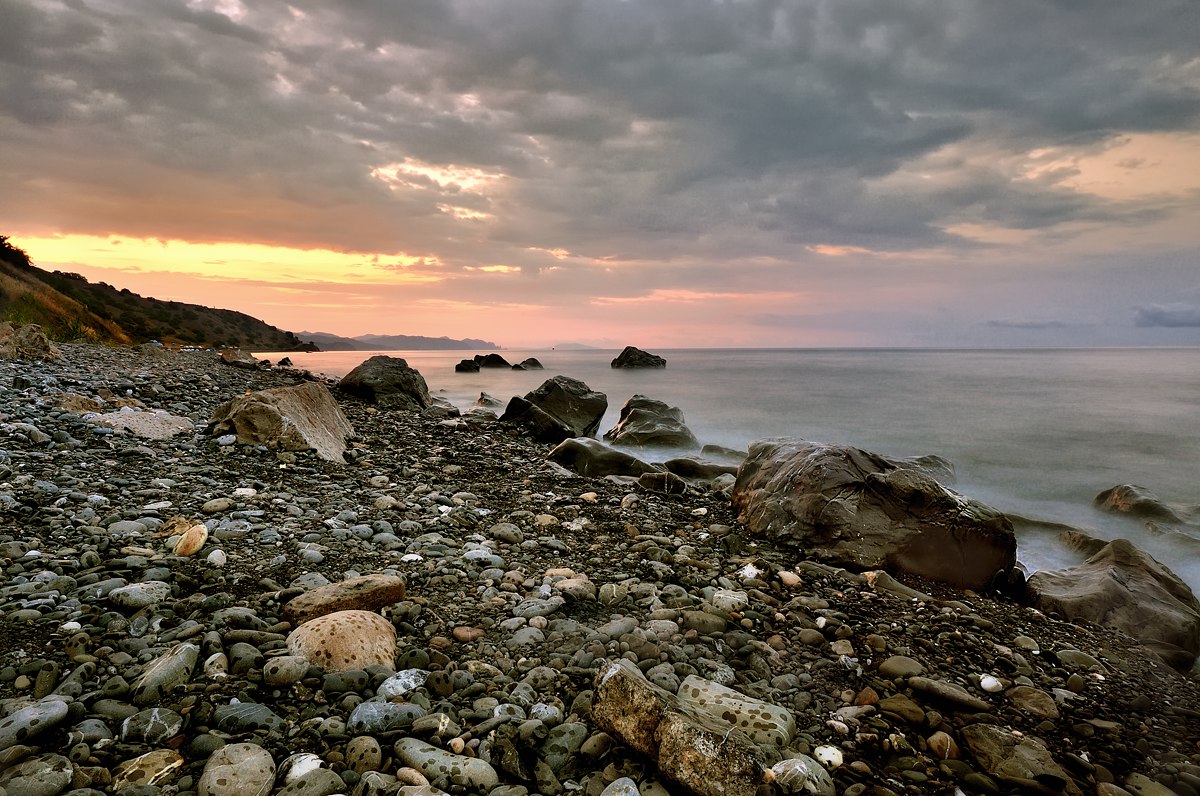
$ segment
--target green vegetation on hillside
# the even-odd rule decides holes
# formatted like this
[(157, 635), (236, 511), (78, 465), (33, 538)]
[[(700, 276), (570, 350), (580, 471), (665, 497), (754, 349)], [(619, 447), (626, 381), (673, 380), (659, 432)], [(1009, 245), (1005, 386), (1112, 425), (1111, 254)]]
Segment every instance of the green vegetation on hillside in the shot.
[(117, 344), (128, 344), (157, 340), (167, 344), (241, 348), (251, 350), (289, 351), (303, 349), (304, 345), (295, 335), (240, 312), (144, 297), (125, 289), (118, 289), (104, 282), (92, 283), (78, 274), (43, 270), (33, 265), (30, 256), (4, 236), (0, 236), (0, 318), (16, 325), (37, 322), (52, 339), (65, 341), (80, 340)]

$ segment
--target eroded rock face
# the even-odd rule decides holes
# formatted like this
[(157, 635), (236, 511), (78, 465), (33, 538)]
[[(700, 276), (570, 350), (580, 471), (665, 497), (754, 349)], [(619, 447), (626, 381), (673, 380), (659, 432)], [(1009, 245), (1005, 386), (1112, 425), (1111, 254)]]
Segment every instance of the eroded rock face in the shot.
[(606, 394), (591, 390), (584, 382), (568, 377), (559, 375), (547, 380), (540, 386), (523, 397), (513, 396), (500, 420), (520, 426), (538, 441), (554, 444), (573, 437), (594, 437), (608, 405)]
[(634, 395), (622, 406), (618, 423), (603, 436), (617, 446), (693, 448), (699, 447), (699, 441), (685, 424), (682, 411), (661, 401), (640, 395)]
[(349, 372), (338, 384), (341, 388), (369, 403), (374, 403), (381, 407), (419, 411), (431, 406), (431, 401), (427, 385), (422, 375), (403, 359), (384, 355), (378, 355), (370, 358)]
[(1080, 566), (1056, 571), (1041, 571), (1031, 576), (1027, 585), (1033, 605), (1045, 612), (1055, 612), (1069, 621), (1085, 620), (1120, 629), (1140, 641), (1170, 665), (1181, 671), (1189, 670), (1200, 652), (1200, 603), (1187, 585), (1170, 570), (1127, 540), (1119, 539), (1107, 544)]
[(820, 561), (856, 569), (886, 569), (910, 573), (965, 588), (984, 589), (1015, 567), (1016, 545), (1012, 523), (1000, 512), (946, 489), (927, 473), (864, 450), (845, 446), (823, 445), (795, 439), (775, 439), (752, 443), (746, 462), (740, 467), (733, 493), (734, 508), (741, 512), (740, 520), (754, 533), (798, 546)]
[(14, 329), (11, 324), (4, 323), (0, 325), (0, 358), (11, 360), (61, 360), (63, 356), (60, 350), (51, 343), (40, 326), (36, 324), (28, 324)]
[(342, 462), (347, 438), (355, 432), (327, 388), (318, 382), (307, 382), (293, 387), (275, 388), (239, 396), (217, 408), (209, 427), (212, 436), (236, 433), (239, 443), (265, 446), (286, 450), (313, 450), (326, 461)]
[(611, 361), (611, 368), (666, 368), (666, 360), (660, 356), (649, 353), (632, 346), (626, 346), (618, 356)]

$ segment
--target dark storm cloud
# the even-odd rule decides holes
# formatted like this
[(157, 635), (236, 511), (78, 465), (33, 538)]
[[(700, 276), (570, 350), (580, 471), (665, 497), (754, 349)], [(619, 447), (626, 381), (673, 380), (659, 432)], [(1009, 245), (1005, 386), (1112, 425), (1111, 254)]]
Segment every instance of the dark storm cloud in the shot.
[[(230, 205), (189, 208), (212, 237), (254, 235), (238, 196), (279, 197), (314, 211), (295, 238), (271, 225), (273, 243), (323, 239), (333, 248), (404, 250), (439, 256), (450, 265), (490, 262), (535, 263), (527, 248), (557, 246), (586, 255), (651, 260), (683, 256), (791, 256), (805, 245), (856, 245), (892, 251), (939, 246), (965, 252), (975, 245), (945, 231), (961, 222), (1041, 231), (1076, 222), (1132, 223), (1154, 217), (1161, 209), (1079, 193), (1060, 184), (1066, 173), (1026, 180), (1012, 159), (1031, 148), (1100, 146), (1118, 132), (1195, 130), (1200, 103), (1196, 80), (1180, 77), (1199, 54), (1196, 4), (1166, 0), (1126, 3), (820, 1), (816, 2), (665, 0), (650, 3), (597, 0), (282, 2), (224, 3), (157, 0), (0, 0), (0, 164), (11, 173), (21, 162), (49, 170), (65, 150), (83, 150), (135, 174), (148, 167), (198, 180), (218, 180), (229, 189)], [(388, 188), (370, 176), (372, 169), (408, 159), (508, 175), (496, 194), (419, 183)], [(6, 207), (23, 192), (30, 214), (55, 204), (82, 226), (92, 216), (40, 191), (29, 171), (0, 189)], [(104, 190), (110, 179), (84, 169), (57, 182), (84, 196)], [(446, 204), (492, 215), (489, 224), (468, 226), (445, 213)], [(329, 207), (375, 221), (348, 227)], [(959, 146), (968, 156), (931, 163)]]
[(1142, 306), (1135, 308), (1135, 326), (1142, 327), (1185, 328), (1200, 327), (1200, 305), (1176, 304)]

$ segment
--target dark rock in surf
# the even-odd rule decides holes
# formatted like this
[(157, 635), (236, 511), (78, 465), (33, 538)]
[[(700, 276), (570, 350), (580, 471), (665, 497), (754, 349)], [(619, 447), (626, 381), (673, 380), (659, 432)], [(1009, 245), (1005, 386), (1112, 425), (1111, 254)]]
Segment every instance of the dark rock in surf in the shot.
[(478, 373), (481, 369), (479, 363), (472, 359), (464, 359), (455, 365), (455, 372), (462, 373)]
[(1012, 570), (1016, 562), (1016, 542), (1012, 523), (998, 511), (946, 489), (926, 472), (853, 447), (818, 444), (796, 439), (775, 439), (753, 443), (734, 485), (733, 502), (742, 522), (755, 534), (799, 546), (820, 561), (856, 569), (884, 569), (910, 573), (965, 588), (985, 589)]
[(582, 381), (559, 375), (545, 381), (541, 386), (522, 397), (513, 396), (500, 420), (521, 427), (536, 440), (554, 444), (573, 437), (588, 437), (594, 435), (607, 409), (607, 396), (592, 390)]
[(643, 447), (695, 448), (700, 444), (695, 436), (685, 424), (683, 414), (679, 408), (669, 406), (664, 402), (635, 394), (621, 408), (618, 424), (604, 434), (604, 438), (616, 445)]
[[(518, 364), (523, 370), (541, 370), (545, 368), (538, 359), (531, 357), (523, 360)], [(514, 366), (515, 369), (518, 366)]]
[(429, 407), (431, 400), (426, 382), (418, 371), (409, 367), (405, 359), (376, 354), (349, 372), (339, 383), (341, 389), (367, 402), (376, 404), (382, 408), (395, 408), (419, 411)]
[(1037, 572), (1030, 577), (1027, 586), (1033, 605), (1044, 612), (1053, 612), (1072, 622), (1084, 620), (1119, 629), (1140, 641), (1172, 667), (1182, 671), (1189, 670), (1200, 652), (1200, 603), (1189, 587), (1170, 570), (1127, 540), (1119, 539), (1107, 544), (1080, 566), (1062, 570)]
[(627, 346), (611, 363), (611, 368), (666, 368), (666, 360), (661, 357), (641, 350), (632, 346)]
[(644, 474), (661, 472), (660, 469), (629, 454), (612, 448), (595, 439), (587, 438), (572, 438), (563, 441), (548, 454), (547, 458), (581, 475), (597, 477), (611, 475), (638, 477)]
[(511, 368), (510, 363), (502, 356), (496, 353), (491, 353), (484, 355), (475, 355), (474, 360), (481, 368)]
[(1182, 524), (1184, 520), (1182, 516), (1167, 505), (1146, 488), (1136, 485), (1125, 484), (1115, 486), (1100, 493), (1094, 500), (1094, 505), (1103, 511), (1128, 515), (1144, 519), (1150, 519)]

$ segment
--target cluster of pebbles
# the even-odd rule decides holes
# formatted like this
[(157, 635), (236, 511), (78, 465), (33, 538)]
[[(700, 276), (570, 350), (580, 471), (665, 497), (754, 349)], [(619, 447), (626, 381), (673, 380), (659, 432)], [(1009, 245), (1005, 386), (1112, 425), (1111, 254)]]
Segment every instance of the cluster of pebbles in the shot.
[[(674, 776), (595, 721), (600, 673), (617, 662), (663, 692), (678, 693), (701, 681), (736, 691), (724, 717), (733, 728), (742, 709), (768, 719), (779, 757), (815, 762), (822, 771), (763, 783), (762, 791), (826, 794), (1200, 794), (1200, 703), (1196, 681), (1157, 664), (1124, 635), (1070, 624), (992, 597), (817, 565), (746, 536), (721, 494), (660, 495), (614, 479), (584, 479), (544, 460), (546, 451), (477, 412), (460, 418), (381, 410), (339, 395), (356, 433), (345, 465), (208, 436), (213, 409), (238, 394), (312, 378), (288, 369), (230, 369), (205, 352), (151, 353), (66, 344), (63, 361), (0, 363), (0, 794), (437, 794), (644, 796), (685, 792)], [(371, 662), (347, 669), (296, 644), (296, 600), (315, 593), (369, 618), (341, 625)], [(106, 414), (146, 410), (189, 419), (193, 428), (138, 435), (129, 424), (98, 422)], [(373, 591), (331, 588), (361, 579), (402, 586), (381, 606)], [(726, 793), (719, 781), (701, 793)]]

